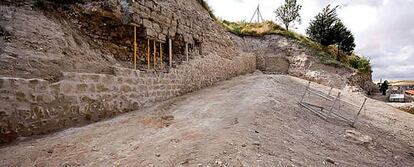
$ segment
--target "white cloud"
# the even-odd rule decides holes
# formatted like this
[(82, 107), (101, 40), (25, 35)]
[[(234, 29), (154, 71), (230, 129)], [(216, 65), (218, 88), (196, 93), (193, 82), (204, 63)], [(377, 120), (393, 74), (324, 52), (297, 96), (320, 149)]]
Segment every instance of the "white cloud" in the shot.
[[(297, 31), (304, 34), (309, 22), (327, 5), (331, 3), (334, 6), (339, 4), (338, 14), (346, 26), (354, 33), (357, 45), (356, 50), (357, 54), (364, 55), (372, 59), (374, 74), (373, 74), (375, 81), (381, 78), (388, 79), (414, 79), (414, 62), (409, 62), (414, 60), (414, 21), (411, 20), (414, 15), (414, 11), (411, 6), (414, 6), (414, 0), (358, 0), (360, 1), (348, 0), (335, 1), (329, 0), (299, 0), (297, 1), (304, 6), (301, 12), (302, 20), (302, 25), (296, 25)], [(285, 1), (283, 0), (207, 0), (212, 7), (216, 15), (224, 19), (232, 21), (240, 21), (242, 20), (249, 21), (258, 3), (260, 2), (263, 16), (266, 20), (275, 20), (273, 11)]]

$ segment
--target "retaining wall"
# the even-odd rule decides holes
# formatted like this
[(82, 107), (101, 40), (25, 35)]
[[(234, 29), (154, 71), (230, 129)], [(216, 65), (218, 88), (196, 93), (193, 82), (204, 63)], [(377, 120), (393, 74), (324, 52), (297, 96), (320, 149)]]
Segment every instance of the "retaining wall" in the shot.
[(30, 79), (12, 78), (4, 77), (0, 78), (0, 141), (6, 142), (11, 140), (18, 136), (28, 136), (36, 134), (43, 134), (59, 129), (99, 120), (123, 113), (139, 109), (147, 105), (177, 96), (211, 85), (216, 82), (239, 75), (252, 72), (256, 69), (256, 57), (248, 53), (231, 59), (226, 59), (216, 55), (210, 55), (203, 58), (198, 58), (183, 64), (167, 73), (151, 71), (140, 71), (116, 67), (113, 68), (114, 75), (104, 74), (78, 73), (67, 72), (63, 73), (63, 77), (59, 82), (53, 83), (40, 79)]

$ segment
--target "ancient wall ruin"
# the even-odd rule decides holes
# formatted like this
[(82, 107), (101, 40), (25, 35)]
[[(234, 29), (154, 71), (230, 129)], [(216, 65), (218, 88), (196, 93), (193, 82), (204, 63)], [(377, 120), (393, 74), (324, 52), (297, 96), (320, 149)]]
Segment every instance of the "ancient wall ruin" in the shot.
[[(85, 0), (81, 3), (77, 3), (60, 6), (48, 6), (42, 12), (18, 7), (4, 7), (8, 8), (17, 8), (25, 15), (13, 23), (12, 14), (6, 22), (13, 27), (23, 23), (29, 27), (38, 23), (26, 22), (28, 17), (35, 15), (41, 18), (42, 23), (53, 23), (51, 27), (62, 27), (33, 40), (55, 41), (55, 34), (63, 35), (62, 42), (57, 42), (53, 48), (61, 48), (63, 53), (47, 54), (40, 61), (47, 63), (52, 58), (56, 58), (57, 62), (68, 60), (62, 65), (54, 65), (54, 71), (62, 76), (54, 80), (45, 80), (35, 76), (23, 75), (26, 79), (15, 77), (12, 73), (0, 76), (0, 141), (7, 142), (19, 136), (26, 136), (49, 133), (58, 129), (74, 126), (111, 117), (118, 114), (131, 111), (211, 85), (216, 82), (231, 78), (235, 76), (252, 72), (256, 69), (256, 57), (251, 54), (245, 53), (236, 48), (230, 38), (230, 34), (214, 21), (197, 0)], [(137, 47), (138, 69), (134, 69), (133, 62), (134, 26), (137, 31)], [(87, 72), (77, 71), (77, 67), (93, 68), (99, 65), (105, 65), (109, 68), (103, 72), (94, 72), (100, 70), (92, 70)], [(37, 72), (43, 74), (42, 70), (53, 69), (48, 66), (33, 66), (32, 72)], [(94, 50), (112, 54), (114, 60), (109, 61), (107, 57)], [(18, 37), (24, 40), (30, 37), (31, 32)], [(96, 57), (108, 62), (104, 64), (94, 60)], [(66, 47), (65, 41), (73, 41), (71, 47)], [(79, 52), (78, 48), (84, 48), (87, 52)], [(16, 49), (9, 52), (20, 55)], [(163, 51), (163, 59), (160, 53), (161, 47)], [(26, 32), (23, 26), (19, 31)], [(60, 68), (64, 65), (72, 68)], [(173, 44), (170, 50), (169, 41)], [(24, 48), (30, 52), (32, 48)], [(169, 54), (171, 50), (172, 56), (170, 60)], [(16, 40), (15, 45), (20, 46)]]
[(177, 96), (211, 85), (216, 82), (239, 75), (252, 72), (256, 69), (255, 62), (255, 57), (249, 54), (245, 54), (231, 60), (222, 58), (216, 55), (211, 55), (207, 57), (193, 60), (173, 69), (168, 73), (152, 71), (142, 71), (116, 67), (113, 68), (114, 75), (104, 74), (80, 73), (64, 72), (61, 81), (53, 83), (40, 79), (27, 79), (4, 77), (0, 77), (0, 129), (2, 140), (6, 141), (8, 136), (25, 136), (48, 133), (58, 129), (95, 121), (114, 116), (123, 113), (139, 109), (145, 106)]
[[(211, 53), (219, 53), (220, 56), (229, 58), (233, 56), (237, 56), (236, 49), (226, 31), (211, 18), (206, 11), (197, 0), (186, 1), (182, 0), (171, 1), (151, 0), (109, 0), (105, 1), (94, 1), (83, 4), (72, 5), (70, 10), (66, 10), (65, 14), (84, 34), (97, 41), (105, 49), (112, 53), (116, 59), (130, 65), (133, 61), (133, 47), (134, 25), (137, 30), (138, 67), (145, 69), (148, 62), (147, 57), (147, 52), (149, 48), (152, 56), (154, 50), (159, 50), (163, 49), (165, 54), (163, 60), (158, 60), (158, 64), (162, 61), (164, 65), (168, 65), (170, 61), (174, 66), (186, 61), (188, 52), (189, 59), (199, 56)], [(166, 56), (169, 51), (169, 40), (171, 40), (173, 47), (172, 52), (174, 56), (171, 61)], [(151, 57), (150, 64), (155, 63)], [(155, 56), (160, 57), (159, 51)]]

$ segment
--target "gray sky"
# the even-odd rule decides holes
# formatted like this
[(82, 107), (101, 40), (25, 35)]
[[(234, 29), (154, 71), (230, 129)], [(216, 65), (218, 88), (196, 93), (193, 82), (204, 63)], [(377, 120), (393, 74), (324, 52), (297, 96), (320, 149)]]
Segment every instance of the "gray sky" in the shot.
[[(373, 73), (374, 80), (379, 80), (380, 78), (392, 80), (407, 79), (414, 80), (414, 0), (317, 0), (299, 0), (297, 1), (304, 6), (301, 12), (302, 20), (302, 24), (298, 24), (294, 25), (295, 31), (305, 34), (305, 30), (309, 23), (327, 4), (340, 5), (338, 12), (339, 16), (347, 27), (352, 31), (356, 39), (356, 53), (370, 58), (373, 65), (374, 75)], [(232, 21), (240, 21), (242, 20), (249, 21), (258, 3), (260, 2), (262, 15), (267, 20), (276, 20), (273, 11), (285, 1), (283, 0), (207, 0), (216, 15), (221, 18)]]

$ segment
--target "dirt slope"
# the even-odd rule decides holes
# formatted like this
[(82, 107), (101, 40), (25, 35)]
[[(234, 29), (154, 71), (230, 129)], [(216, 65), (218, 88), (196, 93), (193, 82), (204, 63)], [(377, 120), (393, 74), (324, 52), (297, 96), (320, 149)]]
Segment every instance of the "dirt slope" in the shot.
[[(75, 128), (34, 139), (26, 139), (14, 144), (0, 148), (0, 166), (57, 166), (61, 165), (82, 166), (227, 166), (332, 166), (336, 165), (341, 166), (411, 166), (414, 162), (414, 116), (396, 110), (382, 102), (370, 100), (366, 114), (355, 129), (336, 121), (324, 121), (315, 115), (303, 110), (297, 105), (306, 84), (305, 80), (283, 75), (265, 75), (256, 73), (220, 83), (216, 86), (173, 99), (144, 110), (131, 113), (106, 121), (79, 128)], [(364, 97), (360, 95), (343, 92), (343, 97), (358, 104)], [(317, 85), (317, 89), (327, 92), (328, 87)], [(349, 135), (359, 136), (362, 140), (356, 140)]]
[(49, 16), (41, 10), (31, 7), (32, 2), (27, 1), (26, 3), (20, 4), (24, 6), (5, 5), (0, 3), (0, 41), (0, 76), (30, 78), (42, 78), (55, 81), (62, 71), (87, 72), (101, 73), (108, 71), (110, 65), (114, 65), (116, 61), (111, 54), (106, 53), (100, 48), (90, 39), (82, 35), (67, 22), (64, 20)]

